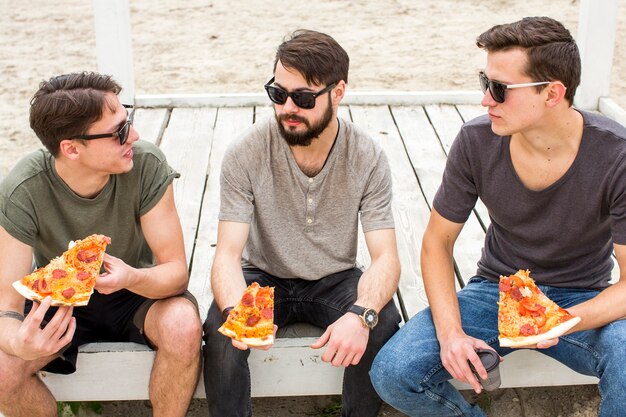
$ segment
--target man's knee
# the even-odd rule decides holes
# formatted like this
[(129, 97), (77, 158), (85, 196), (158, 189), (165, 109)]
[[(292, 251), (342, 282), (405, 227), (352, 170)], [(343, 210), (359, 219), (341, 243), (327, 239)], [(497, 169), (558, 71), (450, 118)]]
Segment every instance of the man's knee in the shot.
[(157, 335), (154, 339), (148, 334), (148, 338), (154, 343), (159, 350), (163, 349), (167, 351), (175, 351), (179, 354), (190, 353), (195, 356), (199, 353), (202, 337), (202, 327), (196, 306), (190, 300), (180, 297), (159, 301), (152, 307), (156, 307), (155, 314), (151, 316), (152, 323)]

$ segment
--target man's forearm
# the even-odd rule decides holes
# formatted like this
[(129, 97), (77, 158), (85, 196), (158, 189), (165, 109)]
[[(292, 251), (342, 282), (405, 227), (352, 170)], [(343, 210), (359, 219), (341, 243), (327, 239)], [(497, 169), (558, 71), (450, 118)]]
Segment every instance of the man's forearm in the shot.
[(236, 305), (239, 301), (246, 287), (240, 262), (240, 259), (236, 259), (232, 257), (221, 256), (216, 253), (211, 273), (211, 282), (214, 298), (221, 312), (224, 308)]
[(581, 322), (571, 330), (577, 331), (593, 329), (601, 327), (616, 320), (626, 318), (626, 277), (621, 277), (620, 281), (599, 293), (596, 297), (585, 302), (567, 309), (572, 314), (581, 317)]
[(369, 268), (364, 272), (359, 281), (358, 288), (358, 292), (356, 304), (379, 311), (386, 305), (393, 296), (397, 289), (400, 275), (400, 265), (396, 255), (391, 254), (381, 256), (377, 259), (373, 260)]
[(173, 261), (148, 268), (134, 269), (135, 276), (131, 285), (127, 289), (135, 293), (151, 299), (160, 299), (165, 298), (183, 293), (187, 289), (188, 281), (188, 275), (186, 265), (184, 262)]

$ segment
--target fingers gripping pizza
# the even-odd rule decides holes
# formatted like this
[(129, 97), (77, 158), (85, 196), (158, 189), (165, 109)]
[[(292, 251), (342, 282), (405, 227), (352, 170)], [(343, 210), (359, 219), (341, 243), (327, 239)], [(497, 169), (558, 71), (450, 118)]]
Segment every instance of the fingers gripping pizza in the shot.
[(250, 346), (262, 346), (274, 343), (274, 325), (273, 321), (274, 305), (274, 287), (261, 287), (255, 282), (246, 288), (240, 301), (229, 313), (225, 323), (217, 330), (222, 334), (233, 339), (240, 341)]
[(41, 301), (49, 295), (52, 299), (52, 306), (82, 306), (87, 305), (95, 286), (96, 280), (99, 275), (106, 246), (112, 242), (108, 236), (94, 234), (75, 242), (70, 242), (70, 248), (60, 256), (52, 259), (48, 265), (36, 270), (19, 281), (13, 283), (14, 288), (27, 299)]
[(520, 270), (515, 274), (507, 277), (501, 276), (499, 286), (499, 300), (498, 323), (500, 347), (517, 347), (534, 345), (541, 341), (559, 337), (578, 323), (581, 319), (572, 315), (551, 300), (536, 286), (535, 282), (529, 275), (529, 270)]

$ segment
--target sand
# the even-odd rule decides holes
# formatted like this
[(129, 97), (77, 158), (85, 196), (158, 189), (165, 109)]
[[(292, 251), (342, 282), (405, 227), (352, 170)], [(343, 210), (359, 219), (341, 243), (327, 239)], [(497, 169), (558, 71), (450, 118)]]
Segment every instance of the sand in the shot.
[[(289, 2), (274, 0), (258, 1), (132, 0), (130, 5), (136, 94), (177, 93), (262, 92), (262, 86), (270, 78), (275, 49), (285, 35), (294, 29), (307, 28), (328, 32), (343, 45), (351, 57), (349, 88), (358, 91), (478, 90), (476, 73), (484, 66), (485, 55), (473, 45), (476, 36), (493, 25), (532, 15), (547, 15), (562, 21), (576, 37), (580, 3), (575, 0), (515, 0), (468, 1), (362, 0)], [(28, 126), (28, 105), (39, 81), (57, 74), (85, 70), (97, 70), (92, 2), (83, 0), (23, 1), (0, 0), (0, 58), (3, 80), (0, 86), (0, 176), (5, 175), (21, 155), (41, 146)], [(505, 390), (503, 395), (492, 401), (498, 408), (493, 415), (520, 416), (519, 404), (527, 403), (526, 416), (575, 415), (585, 417), (594, 415), (599, 400), (596, 386), (541, 389)], [(614, 64), (611, 79), (611, 97), (626, 109), (626, 44), (620, 40), (626, 39), (626, 0), (620, 0)], [(315, 410), (334, 400), (330, 397), (255, 400), (259, 415), (317, 415)], [(142, 402), (108, 404), (104, 415), (149, 415)], [(205, 415), (201, 399), (193, 403), (198, 411), (191, 415)], [(386, 416), (400, 415), (386, 408)]]

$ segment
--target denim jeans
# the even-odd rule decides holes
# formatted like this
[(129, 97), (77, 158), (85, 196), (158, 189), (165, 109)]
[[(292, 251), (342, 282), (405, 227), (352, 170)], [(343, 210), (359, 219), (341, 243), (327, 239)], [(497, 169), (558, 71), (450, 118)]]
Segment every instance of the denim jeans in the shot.
[[(244, 269), (244, 276), (248, 285), (253, 282), (257, 282), (262, 286), (275, 286), (275, 302), (274, 321), (277, 326), (282, 327), (291, 323), (306, 322), (324, 329), (344, 315), (357, 298), (357, 287), (362, 271), (356, 268), (337, 273), (323, 278), (317, 281), (307, 281), (300, 279), (283, 279), (272, 276), (257, 269)], [(205, 335), (204, 358), (204, 380), (209, 412), (211, 417), (248, 417), (252, 415), (251, 404), (250, 373), (247, 361), (250, 350), (242, 351), (233, 347), (230, 339), (217, 332), (222, 323), (221, 314), (214, 302), (210, 308), (204, 326)], [(397, 330), (400, 317), (394, 304), (391, 300), (379, 314), (379, 322), (371, 332), (366, 350), (358, 365), (347, 367), (344, 372), (342, 404), (342, 416), (363, 417), (376, 416), (383, 402), (373, 389), (368, 373), (375, 355)]]
[[(370, 372), (374, 387), (384, 401), (410, 416), (486, 416), (477, 405), (470, 405), (448, 381), (451, 377), (442, 364), (440, 357), (440, 349), (432, 319), (431, 310), (427, 308), (416, 315), (386, 344), (376, 357)], [(599, 411), (599, 417), (626, 416), (626, 324), (626, 320), (618, 320), (601, 328), (569, 334), (560, 338), (559, 343), (551, 348), (539, 350), (580, 373), (599, 377), (599, 389), (602, 399)], [(498, 284), (476, 276), (458, 294), (463, 329), (469, 335), (483, 340), (503, 356), (513, 351), (508, 348), (500, 348), (498, 341)], [(568, 289), (545, 286), (539, 286), (545, 294), (563, 308), (568, 308), (592, 298), (600, 291), (579, 289)]]

